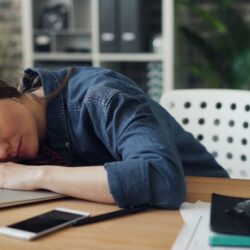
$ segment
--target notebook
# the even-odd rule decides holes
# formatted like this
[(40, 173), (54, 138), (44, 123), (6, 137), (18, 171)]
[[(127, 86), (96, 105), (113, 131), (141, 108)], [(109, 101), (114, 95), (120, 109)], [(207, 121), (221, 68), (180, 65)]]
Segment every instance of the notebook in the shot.
[(35, 191), (22, 191), (16, 190), (0, 189), (0, 208), (18, 205), (43, 201), (61, 198), (66, 197), (63, 195), (52, 192), (43, 190)]

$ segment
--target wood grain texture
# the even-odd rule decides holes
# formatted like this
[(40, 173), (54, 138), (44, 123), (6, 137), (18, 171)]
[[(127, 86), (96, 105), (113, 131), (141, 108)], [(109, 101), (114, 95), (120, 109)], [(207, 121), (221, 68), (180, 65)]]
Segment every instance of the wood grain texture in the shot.
[(217, 178), (205, 177), (186, 177), (187, 201), (192, 202), (194, 202), (198, 200), (211, 202), (211, 194), (214, 193), (219, 193), (221, 194), (241, 197), (250, 198), (250, 180), (234, 179)]

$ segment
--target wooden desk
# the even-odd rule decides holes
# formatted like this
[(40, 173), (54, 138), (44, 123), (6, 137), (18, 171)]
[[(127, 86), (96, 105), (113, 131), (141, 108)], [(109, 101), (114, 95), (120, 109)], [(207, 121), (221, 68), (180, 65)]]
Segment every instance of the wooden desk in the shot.
[[(4, 250), (10, 250), (14, 249), (23, 250), (37, 250), (41, 249), (46, 250), (81, 250), (96, 250), (100, 249), (105, 250), (115, 249), (134, 250), (132, 249), (157, 250), (170, 249), (183, 223), (178, 211), (164, 210), (152, 210), (133, 215), (102, 222), (85, 226), (65, 229), (36, 240), (28, 242), (3, 236), (0, 236), (0, 248)], [(29, 205), (0, 209), (0, 227), (47, 211), (57, 207), (64, 207), (68, 208), (88, 211), (93, 215), (99, 214), (115, 210), (116, 206), (105, 205), (73, 199), (64, 199), (62, 200), (52, 201)], [(187, 200), (194, 201), (198, 199), (208, 201), (212, 192), (216, 191), (224, 194), (250, 197), (250, 181), (240, 180), (233, 180), (212, 178), (190, 177), (186, 177), (187, 189)]]
[(219, 193), (224, 195), (228, 195), (241, 197), (250, 198), (250, 180), (234, 179), (215, 178), (201, 177), (186, 177), (187, 200), (187, 201), (192, 202), (199, 200), (210, 202), (211, 200), (211, 194), (214, 193)]
[[(34, 241), (27, 242), (3, 236), (0, 236), (0, 249), (5, 250), (15, 249), (22, 250), (37, 250), (41, 249), (46, 250), (81, 250), (99, 250), (97, 249), (108, 250), (113, 249), (117, 250), (121, 249), (128, 250), (137, 249), (135, 250), (146, 249), (155, 250), (166, 249), (170, 249), (178, 232), (182, 225), (182, 220), (177, 211), (153, 210), (125, 217), (84, 226), (64, 229)], [(111, 211), (118, 209), (114, 206), (104, 205), (72, 199), (67, 200), (53, 201), (19, 207), (0, 209), (0, 227), (47, 211), (56, 207), (64, 207), (68, 208), (88, 211), (94, 215)]]

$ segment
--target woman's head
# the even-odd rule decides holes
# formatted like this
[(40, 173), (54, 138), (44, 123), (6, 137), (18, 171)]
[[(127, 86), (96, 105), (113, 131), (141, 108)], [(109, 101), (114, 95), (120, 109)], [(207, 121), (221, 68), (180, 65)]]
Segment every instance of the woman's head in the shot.
[(37, 154), (39, 146), (39, 140), (44, 139), (46, 132), (46, 121), (45, 112), (46, 102), (56, 97), (65, 87), (73, 71), (73, 67), (70, 67), (64, 79), (59, 88), (47, 96), (44, 96), (43, 91), (39, 82), (39, 76), (33, 79), (28, 89), (21, 87), (22, 91), (18, 91), (18, 87), (15, 88), (0, 80), (0, 161), (13, 160), (13, 158), (22, 159), (29, 159), (34, 158)]
[(34, 158), (38, 151), (39, 137), (39, 133), (37, 123), (37, 114), (33, 114), (36, 112), (35, 105), (33, 108), (32, 104), (37, 105), (33, 102), (33, 98), (28, 96), (27, 94), (23, 94), (18, 91), (17, 88), (9, 86), (6, 82), (0, 81), (0, 160), (4, 161), (8, 160)]

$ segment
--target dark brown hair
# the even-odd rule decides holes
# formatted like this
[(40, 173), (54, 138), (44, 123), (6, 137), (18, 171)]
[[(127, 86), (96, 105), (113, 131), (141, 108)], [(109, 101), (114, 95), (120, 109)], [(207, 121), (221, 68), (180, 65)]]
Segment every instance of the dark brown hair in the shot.
[(13, 98), (11, 97), (19, 98), (22, 94), (23, 93), (19, 92), (17, 88), (9, 85), (5, 82), (1, 80), (0, 81), (0, 99), (5, 98)]

